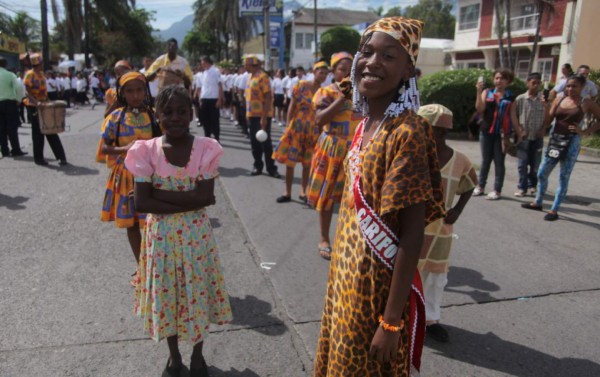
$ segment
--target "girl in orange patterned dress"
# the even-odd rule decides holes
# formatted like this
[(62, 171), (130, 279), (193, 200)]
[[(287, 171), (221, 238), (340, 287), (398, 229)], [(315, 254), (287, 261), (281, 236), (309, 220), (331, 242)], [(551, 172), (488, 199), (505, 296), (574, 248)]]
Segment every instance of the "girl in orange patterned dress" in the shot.
[(145, 105), (146, 101), (150, 96), (146, 79), (144, 75), (132, 71), (121, 76), (118, 81), (117, 88), (118, 100), (126, 105), (115, 110), (106, 117), (102, 128), (104, 129), (103, 136), (102, 152), (107, 155), (107, 164), (111, 170), (106, 186), (106, 190), (101, 213), (101, 221), (114, 221), (116, 228), (126, 228), (129, 242), (136, 260), (139, 261), (141, 242), (140, 228), (146, 216), (137, 212), (131, 194), (134, 188), (133, 176), (125, 166), (124, 161), (125, 156), (136, 140), (145, 140), (160, 135), (160, 129), (155, 121), (152, 109)]
[(292, 89), (291, 102), (288, 110), (287, 127), (273, 153), (273, 159), (286, 165), (285, 190), (284, 194), (275, 200), (279, 203), (291, 201), (291, 190), (296, 162), (300, 162), (302, 166), (302, 176), (299, 200), (306, 202), (306, 190), (308, 183), (309, 170), (315, 145), (319, 134), (319, 129), (315, 122), (315, 111), (312, 105), (312, 100), (314, 95), (326, 78), (328, 73), (328, 67), (325, 62), (319, 61), (313, 66), (314, 76), (314, 81), (301, 81)]
[(332, 55), (331, 62), (335, 82), (318, 90), (313, 99), (313, 106), (316, 110), (316, 117), (317, 127), (324, 127), (316, 145), (312, 161), (307, 196), (308, 204), (317, 210), (319, 214), (320, 232), (320, 241), (317, 249), (323, 258), (330, 259), (331, 249), (329, 233), (333, 211), (333, 205), (340, 202), (344, 183), (343, 161), (346, 155), (356, 128), (363, 116), (354, 111), (351, 99), (352, 87), (348, 78), (352, 62), (352, 56), (346, 52), (340, 52)]

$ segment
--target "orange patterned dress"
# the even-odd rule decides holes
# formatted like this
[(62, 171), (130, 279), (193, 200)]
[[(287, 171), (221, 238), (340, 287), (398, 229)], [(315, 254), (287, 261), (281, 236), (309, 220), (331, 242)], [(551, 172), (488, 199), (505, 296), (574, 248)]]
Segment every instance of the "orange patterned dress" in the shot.
[[(357, 126), (363, 118), (361, 114), (354, 112), (351, 101), (347, 99), (340, 112), (336, 114), (330, 123), (324, 126), (316, 144), (312, 161), (307, 193), (308, 204), (318, 211), (331, 209), (335, 202), (340, 202), (344, 186), (345, 175), (343, 169), (343, 162), (346, 156)], [(335, 83), (318, 90), (313, 99), (313, 106), (317, 111), (328, 107), (339, 97), (343, 95)]]
[[(397, 362), (381, 364), (369, 358), (369, 349), (378, 325), (378, 316), (384, 312), (390, 287), (393, 272), (375, 256), (365, 242), (358, 225), (351, 180), (347, 179), (344, 187), (332, 257), (314, 371), (314, 377), (345, 377), (349, 376), (372, 377), (407, 377), (410, 370), (409, 333), (406, 325), (401, 331)], [(402, 236), (397, 219), (397, 213), (404, 208), (421, 203), (426, 203), (426, 222), (431, 223), (444, 215), (443, 198), (440, 171), (431, 126), (412, 111), (407, 111), (398, 117), (387, 120), (369, 144), (360, 151), (363, 191), (366, 201), (396, 235)], [(407, 303), (403, 315), (405, 323), (409, 323), (409, 304)], [(348, 159), (343, 166), (348, 174)]]

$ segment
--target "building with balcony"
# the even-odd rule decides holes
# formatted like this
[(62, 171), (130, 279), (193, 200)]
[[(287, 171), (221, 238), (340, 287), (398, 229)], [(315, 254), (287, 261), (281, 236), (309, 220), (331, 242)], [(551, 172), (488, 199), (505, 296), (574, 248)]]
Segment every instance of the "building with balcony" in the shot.
[[(512, 0), (510, 12), (512, 51), (516, 77), (525, 78), (529, 70), (531, 54), (534, 54), (533, 71), (541, 72), (545, 81), (556, 81), (560, 76), (560, 66), (565, 63), (570, 63), (575, 67), (584, 64), (600, 68), (600, 49), (592, 47), (596, 45), (593, 41), (598, 29), (594, 28), (595, 16), (600, 13), (600, 0), (554, 0), (554, 12), (543, 12), (537, 51), (533, 51), (533, 44), (536, 37), (536, 29), (539, 17), (539, 11), (536, 6), (537, 2), (532, 0)], [(457, 0), (457, 17), (455, 37), (452, 47), (446, 50), (452, 56), (452, 69), (472, 68), (470, 67), (493, 69), (500, 66), (496, 19), (493, 0)], [(506, 51), (507, 39), (504, 33), (503, 43)]]

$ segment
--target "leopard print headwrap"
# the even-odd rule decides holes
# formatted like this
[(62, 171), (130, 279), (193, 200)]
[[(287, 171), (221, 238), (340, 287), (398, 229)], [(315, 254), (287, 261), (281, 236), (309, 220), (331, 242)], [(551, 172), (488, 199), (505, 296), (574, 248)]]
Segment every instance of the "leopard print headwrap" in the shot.
[[(368, 27), (363, 34), (352, 66), (351, 79), (353, 86), (353, 103), (356, 110), (361, 112), (368, 117), (368, 105), (365, 98), (361, 96), (358, 90), (358, 85), (356, 74), (356, 66), (363, 46), (369, 39), (374, 32), (381, 32), (389, 35), (396, 40), (408, 54), (411, 60), (413, 67), (416, 67), (416, 63), (419, 51), (419, 46), (424, 23), (418, 20), (408, 19), (401, 17), (390, 17), (380, 19)], [(403, 83), (399, 86), (398, 97), (392, 101), (386, 110), (385, 114), (390, 117), (397, 117), (406, 109), (411, 109), (417, 112), (420, 105), (419, 94), (416, 79), (413, 75), (408, 81)]]

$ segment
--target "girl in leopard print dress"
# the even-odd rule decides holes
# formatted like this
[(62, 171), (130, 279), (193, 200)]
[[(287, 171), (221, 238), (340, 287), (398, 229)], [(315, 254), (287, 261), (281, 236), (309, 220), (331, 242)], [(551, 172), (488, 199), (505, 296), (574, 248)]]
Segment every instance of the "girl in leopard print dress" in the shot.
[(355, 109), (362, 109), (367, 117), (358, 127), (344, 165), (347, 177), (341, 203), (314, 371), (316, 377), (354, 376), (369, 377), (394, 377), (416, 375), (419, 369), (425, 326), (424, 310), (417, 267), (425, 225), (444, 215), (441, 178), (431, 126), (416, 114), (419, 102), (414, 71), (423, 23), (419, 21), (396, 17), (381, 19), (369, 27), (363, 35), (352, 71)]

